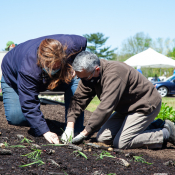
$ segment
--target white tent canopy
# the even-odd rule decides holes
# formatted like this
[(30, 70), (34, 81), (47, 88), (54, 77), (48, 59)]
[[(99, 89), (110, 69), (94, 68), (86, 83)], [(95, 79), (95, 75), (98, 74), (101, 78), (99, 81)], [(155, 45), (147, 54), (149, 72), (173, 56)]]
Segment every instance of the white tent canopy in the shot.
[(125, 63), (133, 67), (141, 66), (141, 67), (158, 68), (171, 68), (175, 67), (175, 60), (172, 59), (161, 54), (150, 48), (142, 52), (131, 57), (125, 61)]
[(0, 61), (2, 62), (3, 57), (6, 55), (7, 51), (0, 51)]

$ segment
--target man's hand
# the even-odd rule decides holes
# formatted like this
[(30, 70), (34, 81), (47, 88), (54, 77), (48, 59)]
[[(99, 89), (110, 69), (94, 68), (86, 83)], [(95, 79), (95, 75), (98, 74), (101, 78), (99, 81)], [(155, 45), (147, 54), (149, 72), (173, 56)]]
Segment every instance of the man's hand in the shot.
[(52, 132), (49, 131), (44, 134), (43, 135), (48, 142), (50, 143), (59, 144), (59, 139), (57, 135), (58, 134), (56, 134)]
[(74, 138), (72, 139), (72, 143), (74, 143), (74, 144), (82, 142), (88, 135), (89, 133), (84, 129), (81, 133)]
[(65, 144), (71, 142), (73, 137), (74, 137), (74, 128), (70, 127), (66, 127), (66, 128), (64, 132), (61, 137), (61, 141)]
[(84, 136), (81, 132), (80, 134), (76, 136), (76, 137), (72, 139), (72, 143), (74, 144), (82, 142), (86, 137), (87, 136)]

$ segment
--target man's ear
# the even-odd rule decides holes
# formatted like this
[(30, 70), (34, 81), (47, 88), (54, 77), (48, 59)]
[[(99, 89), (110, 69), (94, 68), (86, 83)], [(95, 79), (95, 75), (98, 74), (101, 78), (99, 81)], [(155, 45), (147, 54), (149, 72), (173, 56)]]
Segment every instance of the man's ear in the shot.
[(100, 71), (100, 67), (99, 66), (95, 68), (97, 69), (95, 70)]

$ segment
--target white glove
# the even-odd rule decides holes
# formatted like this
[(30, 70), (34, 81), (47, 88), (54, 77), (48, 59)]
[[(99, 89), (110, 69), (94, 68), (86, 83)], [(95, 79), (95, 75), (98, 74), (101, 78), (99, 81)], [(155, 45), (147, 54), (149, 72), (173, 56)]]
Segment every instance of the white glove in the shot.
[(82, 142), (87, 136), (86, 136), (81, 133), (80, 134), (76, 136), (76, 137), (72, 139), (72, 143), (74, 143), (74, 144)]
[(59, 139), (57, 135), (58, 134), (56, 134), (52, 132), (49, 131), (43, 134), (43, 135), (48, 142), (50, 143), (59, 144)]
[(65, 131), (64, 132), (61, 137), (61, 141), (65, 144), (71, 142), (72, 142), (72, 138), (74, 137), (74, 128), (66, 127)]

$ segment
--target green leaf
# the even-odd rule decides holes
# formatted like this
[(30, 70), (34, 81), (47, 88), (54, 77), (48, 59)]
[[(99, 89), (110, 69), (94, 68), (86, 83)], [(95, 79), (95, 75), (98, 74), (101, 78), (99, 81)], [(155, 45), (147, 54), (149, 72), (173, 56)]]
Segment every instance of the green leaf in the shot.
[(35, 164), (40, 164), (38, 166), (45, 164), (42, 160), (37, 160), (37, 161), (27, 164), (23, 165), (19, 165), (19, 167), (24, 167), (29, 166)]
[(80, 155), (86, 159), (87, 160), (88, 159), (86, 155), (82, 152), (78, 150), (72, 152), (74, 153), (78, 153), (77, 157), (79, 155)]
[(149, 164), (150, 165), (154, 163), (152, 163), (146, 162), (146, 160), (140, 156), (142, 156), (143, 155), (139, 156), (133, 156), (135, 162), (139, 162)]
[(21, 145), (11, 145), (10, 147), (14, 148), (18, 147), (21, 148), (25, 148), (27, 146)]

